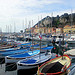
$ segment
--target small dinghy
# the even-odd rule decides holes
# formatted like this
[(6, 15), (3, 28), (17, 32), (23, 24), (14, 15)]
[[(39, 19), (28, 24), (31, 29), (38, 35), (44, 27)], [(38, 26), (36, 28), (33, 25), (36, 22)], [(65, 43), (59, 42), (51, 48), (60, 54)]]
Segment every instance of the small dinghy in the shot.
[(37, 71), (38, 75), (59, 75), (64, 74), (66, 70), (70, 67), (71, 63), (71, 59), (66, 55), (63, 55), (63, 57), (61, 56), (55, 58), (43, 64), (38, 68), (38, 73)]
[(8, 64), (15, 63), (20, 60), (23, 59), (29, 58), (34, 56), (40, 53), (40, 50), (33, 50), (35, 51), (31, 51), (24, 53), (14, 55), (6, 56), (5, 59), (5, 63)]
[(38, 69), (38, 65), (40, 65), (44, 63), (49, 60), (50, 60), (51, 56), (51, 52), (47, 52), (45, 53), (40, 53), (39, 55), (26, 59), (25, 59), (18, 61), (17, 66), (17, 68), (18, 72), (24, 70), (26, 74), (30, 74), (28, 73), (35, 74), (36, 73)]
[(74, 64), (71, 68), (69, 73), (67, 74), (70, 75), (75, 75), (75, 66)]

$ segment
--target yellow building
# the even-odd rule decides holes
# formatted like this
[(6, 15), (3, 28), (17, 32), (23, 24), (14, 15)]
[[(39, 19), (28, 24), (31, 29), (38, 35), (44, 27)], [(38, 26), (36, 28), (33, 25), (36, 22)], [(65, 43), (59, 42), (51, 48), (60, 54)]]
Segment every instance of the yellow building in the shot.
[(64, 33), (75, 33), (75, 25), (69, 26), (70, 25), (66, 25), (63, 30), (64, 30)]

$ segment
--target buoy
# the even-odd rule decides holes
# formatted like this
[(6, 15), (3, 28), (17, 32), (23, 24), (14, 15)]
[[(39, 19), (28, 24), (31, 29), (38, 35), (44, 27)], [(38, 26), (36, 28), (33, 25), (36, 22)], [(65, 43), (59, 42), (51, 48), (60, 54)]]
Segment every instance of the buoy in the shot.
[(55, 56), (58, 57), (58, 55)]

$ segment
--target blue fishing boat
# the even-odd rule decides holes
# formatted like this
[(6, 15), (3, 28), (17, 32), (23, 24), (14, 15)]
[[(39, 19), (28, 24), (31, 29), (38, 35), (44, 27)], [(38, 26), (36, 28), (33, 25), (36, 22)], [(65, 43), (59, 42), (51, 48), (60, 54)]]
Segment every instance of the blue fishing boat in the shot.
[(4, 52), (0, 53), (0, 58), (5, 58), (5, 56), (11, 55), (24, 53), (25, 52), (31, 49), (19, 49), (21, 50), (17, 50), (8, 52)]
[(41, 51), (44, 52), (47, 50), (52, 50), (53, 46), (49, 46), (47, 47), (41, 48)]
[(0, 58), (5, 58), (5, 56), (7, 56), (11, 55), (24, 53), (31, 50), (35, 50), (33, 49), (31, 49), (31, 47), (35, 47), (39, 45), (37, 44), (35, 45), (30, 45), (30, 48), (24, 48), (23, 47), (15, 50), (14, 49), (9, 51), (9, 48), (7, 52), (4, 52), (0, 53)]
[(18, 61), (17, 66), (17, 70), (18, 72), (22, 70), (24, 70), (26, 73), (27, 74), (31, 73), (34, 74), (36, 73), (38, 69), (38, 65), (40, 65), (44, 63), (49, 60), (50, 60), (51, 56), (51, 51), (47, 52), (47, 51), (43, 53), (40, 53), (39, 55), (26, 59), (25, 59)]
[(15, 63), (20, 60), (23, 59), (29, 58), (34, 56), (40, 53), (40, 50), (32, 50), (34, 51), (30, 51), (25, 53), (13, 55), (7, 56), (5, 58), (5, 63), (7, 64), (10, 63), (8, 64)]

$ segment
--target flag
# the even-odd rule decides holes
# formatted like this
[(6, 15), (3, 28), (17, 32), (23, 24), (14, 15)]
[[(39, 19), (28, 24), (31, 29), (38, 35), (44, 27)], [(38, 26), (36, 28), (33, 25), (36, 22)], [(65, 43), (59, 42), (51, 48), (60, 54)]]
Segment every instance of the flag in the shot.
[(42, 35), (39, 35), (39, 38), (42, 39)]

